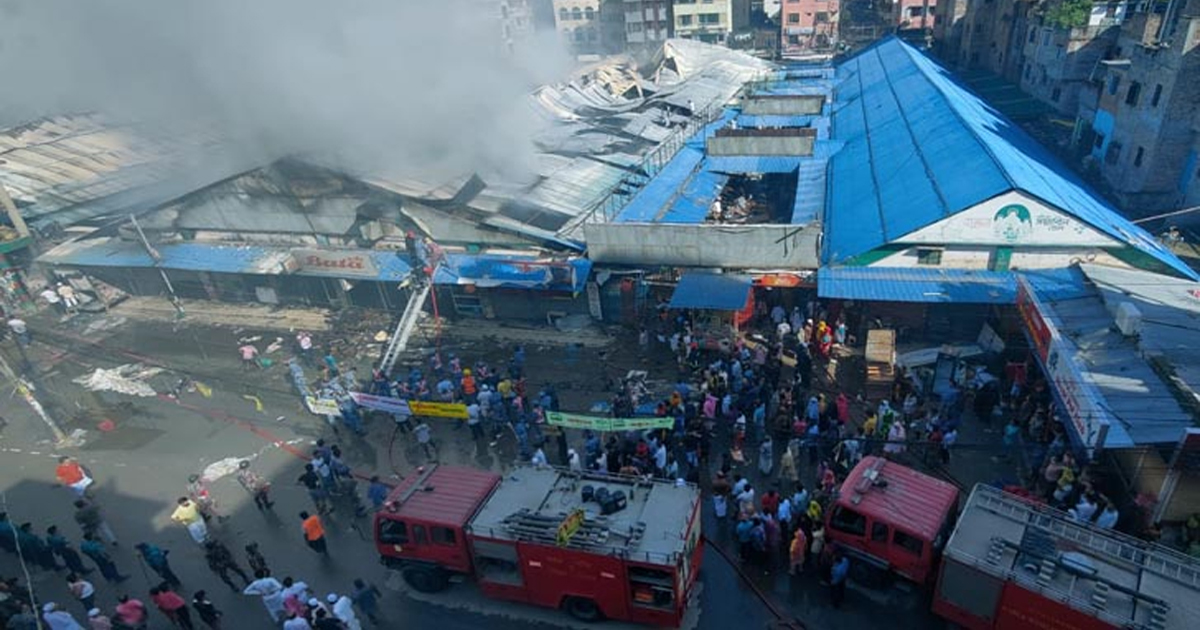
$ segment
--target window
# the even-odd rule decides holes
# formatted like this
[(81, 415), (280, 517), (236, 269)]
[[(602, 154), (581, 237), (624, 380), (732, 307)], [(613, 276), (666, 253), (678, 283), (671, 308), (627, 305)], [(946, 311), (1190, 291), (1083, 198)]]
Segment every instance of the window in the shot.
[(595, 19), (595, 12), (594, 8), (589, 6), (584, 9), (585, 17), (589, 21)]
[(577, 21), (582, 20), (582, 10), (578, 7), (574, 7), (571, 11), (571, 19)]
[(721, 15), (718, 13), (705, 13), (703, 14), (699, 14), (699, 24), (719, 24)]
[(1121, 80), (1120, 76), (1113, 75), (1109, 77), (1108, 82), (1107, 90), (1109, 95), (1114, 95), (1117, 93)]
[(879, 522), (873, 522), (871, 530), (871, 540), (874, 542), (882, 542), (886, 543), (888, 535), (888, 528), (887, 524)]
[(815, 12), (815, 22), (819, 24), (829, 23), (829, 14), (826, 12)]
[(1056, 87), (1052, 90), (1051, 99), (1054, 102), (1059, 102), (1061, 95), (1061, 88)]
[(1030, 28), (1028, 38), (1028, 43), (1034, 43), (1036, 39), (1036, 28)]
[(592, 42), (596, 40), (596, 32), (593, 28), (588, 28), (585, 32), (586, 39), (588, 42)]
[(895, 530), (892, 540), (893, 545), (897, 548), (908, 552), (918, 557), (922, 556), (924, 544), (922, 540), (911, 536), (899, 530)]
[(421, 525), (414, 525), (413, 529), (414, 543), (420, 545), (428, 544), (428, 539), (425, 526)]
[(1051, 39), (1051, 32), (1048, 28), (1044, 31), (1042, 45), (1045, 46), (1049, 46)]
[(789, 45), (800, 45), (800, 39), (798, 35), (787, 35), (787, 41)]
[(645, 567), (631, 566), (627, 569), (631, 592), (630, 597), (634, 605), (638, 606), (669, 609), (674, 605), (674, 591), (675, 581), (674, 576), (671, 572)]
[(1120, 158), (1122, 147), (1121, 143), (1114, 141), (1109, 143), (1105, 158), (1105, 162), (1110, 165), (1117, 164)]
[(866, 530), (866, 516), (853, 510), (842, 506), (837, 506), (830, 520), (830, 526), (839, 531), (856, 536), (861, 536), (865, 534)]
[(583, 28), (578, 28), (574, 30), (573, 39), (577, 42), (583, 42), (585, 34)]
[(933, 248), (918, 248), (917, 251), (918, 264), (921, 265), (936, 266), (941, 264), (943, 251), (941, 249)]
[(1125, 102), (1126, 105), (1137, 106), (1140, 94), (1141, 86), (1139, 82), (1134, 81), (1128, 86)]
[(799, 13), (791, 13), (787, 15), (787, 20), (789, 24), (798, 24), (800, 21), (800, 17)]
[(1157, 84), (1152, 95), (1151, 103), (1151, 107), (1157, 107), (1160, 101), (1162, 95), (1163, 87), (1161, 84)]
[(1094, 149), (1098, 149), (1104, 146), (1105, 137), (1103, 134), (1097, 133), (1094, 140), (1093, 147)]
[(559, 21), (567, 21), (571, 18), (568, 10), (565, 6), (559, 9)]
[(1144, 148), (1139, 146), (1135, 154), (1134, 163), (1134, 167), (1139, 167), (1142, 165), (1144, 156)]
[(431, 534), (432, 540), (435, 544), (446, 545), (456, 545), (456, 535), (454, 530), (446, 527), (431, 527)]
[(693, 20), (693, 15), (680, 15), (679, 18), (679, 25), (684, 26), (688, 26), (692, 24)]
[(643, 29), (643, 24), (640, 22), (628, 22), (627, 25), (627, 32), (634, 33), (641, 32)]
[(402, 521), (389, 519), (385, 519), (380, 521), (379, 532), (379, 542), (386, 544), (407, 544), (409, 541), (406, 523)]

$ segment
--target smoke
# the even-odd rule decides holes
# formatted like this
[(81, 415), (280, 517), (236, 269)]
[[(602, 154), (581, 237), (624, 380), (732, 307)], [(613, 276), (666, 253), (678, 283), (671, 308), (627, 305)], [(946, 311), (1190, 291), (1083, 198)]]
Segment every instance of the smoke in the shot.
[(524, 168), (533, 154), (530, 138), (542, 122), (527, 102), (527, 93), (535, 86), (564, 76), (570, 64), (551, 33), (509, 54), (502, 43), (499, 0), (206, 0), (199, 2), (145, 0), (0, 0), (0, 123), (70, 112), (97, 111), (115, 120), (149, 125), (166, 133), (198, 124), (215, 127), (241, 155), (263, 162), (289, 154), (316, 154), (353, 170), (432, 173), (493, 172)]

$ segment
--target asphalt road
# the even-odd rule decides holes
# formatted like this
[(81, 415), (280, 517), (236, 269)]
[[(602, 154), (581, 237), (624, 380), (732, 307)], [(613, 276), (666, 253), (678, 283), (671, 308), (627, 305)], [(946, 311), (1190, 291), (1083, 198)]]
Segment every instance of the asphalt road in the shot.
[[(402, 439), (392, 448), (390, 425), (378, 420), (365, 439), (336, 436), (322, 420), (301, 411), (279, 367), (263, 372), (241, 372), (233, 355), (232, 332), (212, 329), (190, 329), (185, 337), (169, 327), (128, 323), (105, 332), (85, 331), (82, 321), (57, 327), (33, 346), (29, 355), (40, 368), (41, 396), (66, 429), (86, 428), (89, 437), (82, 448), (63, 451), (79, 458), (97, 478), (95, 492), (122, 544), (112, 551), (120, 569), (134, 577), (117, 587), (106, 584), (95, 575), (98, 605), (108, 611), (123, 592), (144, 599), (156, 579), (142, 567), (133, 552), (134, 542), (149, 541), (171, 551), (172, 565), (183, 580), (185, 596), (202, 587), (226, 616), (226, 628), (272, 628), (259, 599), (232, 592), (206, 567), (200, 548), (169, 517), (175, 499), (184, 493), (188, 476), (222, 460), (252, 458), (256, 470), (273, 480), (274, 511), (260, 512), (230, 476), (211, 486), (220, 508), (230, 519), (211, 528), (242, 560), (241, 549), (247, 542), (258, 542), (276, 577), (290, 576), (307, 582), (315, 593), (348, 592), (355, 577), (370, 580), (384, 589), (385, 627), (492, 628), (499, 630), (572, 626), (562, 612), (491, 602), (462, 584), (437, 597), (415, 599), (378, 564), (365, 521), (356, 523), (344, 508), (328, 520), (330, 559), (319, 558), (302, 543), (298, 512), (312, 506), (297, 482), (305, 454), (318, 436), (341, 443), (347, 460), (362, 474), (406, 473), (421, 461), (416, 449)], [(32, 522), (38, 532), (55, 523), (77, 544), (79, 531), (72, 519), (71, 492), (53, 485), (55, 460), (47, 429), (22, 402), (5, 396), (3, 416), (10, 422), (0, 435), (0, 496), (14, 523)], [(189, 392), (179, 401), (86, 391), (71, 380), (95, 368), (129, 363), (135, 357), (196, 375), (213, 388), (212, 398)], [(763, 628), (774, 617), (729, 564), (710, 552), (702, 568), (698, 628)], [(43, 601), (54, 600), (83, 620), (82, 607), (68, 596), (63, 575), (31, 569), (32, 583)], [(466, 432), (438, 426), (449, 460), (480, 465)], [(0, 576), (21, 575), (15, 556), (0, 553)], [(150, 380), (161, 392), (177, 378), (172, 373)], [(97, 429), (105, 420), (113, 423), (110, 432)], [(211, 351), (219, 346), (230, 349), (225, 357)], [(169, 627), (160, 615), (152, 627)], [(484, 462), (499, 465), (493, 456)]]

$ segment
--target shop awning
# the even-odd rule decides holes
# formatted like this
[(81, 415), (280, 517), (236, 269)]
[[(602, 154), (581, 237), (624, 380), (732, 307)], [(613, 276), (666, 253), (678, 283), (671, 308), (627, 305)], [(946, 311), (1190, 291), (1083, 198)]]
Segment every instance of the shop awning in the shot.
[[(1016, 300), (1016, 275), (1012, 272), (1002, 271), (943, 269), (939, 268), (841, 267), (827, 267), (819, 270), (817, 275), (818, 297), (872, 301), (922, 303), (1013, 304)], [(1080, 270), (1073, 268), (1053, 269), (1021, 272), (1041, 294), (1050, 299), (1070, 299), (1086, 291)]]
[(748, 276), (704, 273), (688, 273), (681, 278), (672, 296), (669, 307), (675, 309), (691, 309), (729, 311), (739, 311), (746, 307), (752, 288), (752, 278)]

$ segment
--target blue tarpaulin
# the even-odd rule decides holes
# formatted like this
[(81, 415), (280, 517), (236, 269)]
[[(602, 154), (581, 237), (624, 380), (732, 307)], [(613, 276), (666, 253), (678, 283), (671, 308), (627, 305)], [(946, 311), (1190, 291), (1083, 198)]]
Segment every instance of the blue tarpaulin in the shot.
[(487, 288), (513, 288), (577, 293), (583, 289), (588, 278), (592, 264), (589, 259), (577, 258), (566, 260), (543, 260), (531, 257), (495, 255), (448, 254), (435, 273), (433, 280), (436, 285), (471, 285)]
[(675, 309), (690, 309), (732, 311), (737, 311), (746, 307), (752, 287), (752, 278), (748, 276), (723, 274), (699, 273), (689, 273), (682, 276), (672, 296), (669, 307)]

